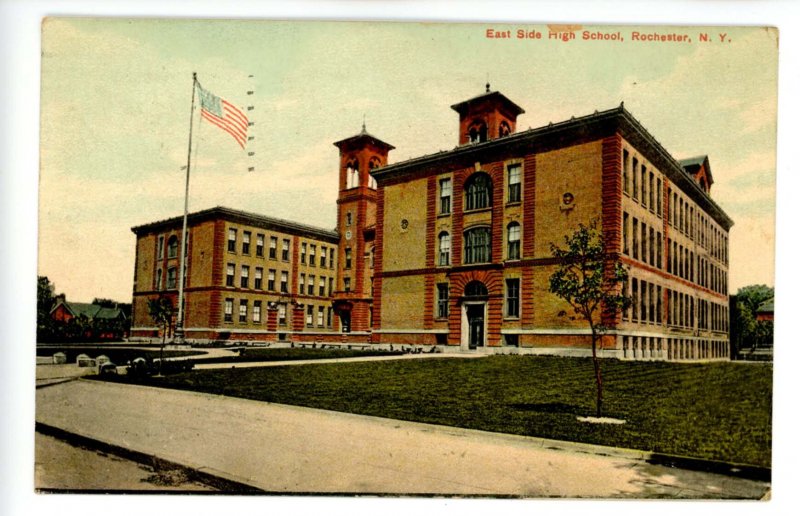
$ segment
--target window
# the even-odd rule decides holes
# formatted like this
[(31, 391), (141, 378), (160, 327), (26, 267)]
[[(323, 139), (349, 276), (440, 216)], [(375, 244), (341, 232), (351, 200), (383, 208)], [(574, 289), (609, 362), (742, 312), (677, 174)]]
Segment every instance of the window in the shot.
[(312, 305), (307, 305), (306, 320), (306, 324), (309, 328), (313, 326), (314, 306)]
[(330, 262), (329, 260), (330, 266), (329, 266), (332, 270), (335, 266), (335, 250), (336, 249), (332, 248), (330, 250)]
[(440, 180), (440, 189), (439, 210), (440, 214), (449, 214), (451, 211), (452, 183), (450, 178)]
[(465, 258), (464, 262), (468, 264), (491, 262), (491, 236), (489, 228), (485, 227), (477, 227), (466, 231), (464, 235), (465, 245)]
[(261, 267), (256, 267), (255, 269), (254, 284), (254, 288), (260, 291), (263, 287), (262, 281), (263, 277), (263, 268)]
[(288, 261), (289, 259), (290, 241), (289, 239), (283, 239), (282, 242), (282, 258), (280, 258), (284, 261)]
[(448, 317), (449, 313), (449, 287), (447, 283), (438, 283), (437, 286), (437, 318), (444, 318)]
[(654, 186), (655, 178), (654, 174), (651, 169), (649, 176), (649, 206), (651, 211), (654, 211), (655, 207), (655, 190)]
[(324, 312), (325, 308), (323, 306), (319, 306), (318, 308), (317, 306), (317, 326), (320, 327), (324, 327)]
[(630, 250), (629, 247), (629, 232), (628, 228), (629, 222), (629, 216), (627, 212), (623, 212), (622, 232), (623, 254), (628, 255)]
[(318, 288), (318, 295), (321, 296), (325, 296), (325, 293), (326, 281), (325, 277), (321, 276), (319, 279)]
[(331, 327), (332, 326), (333, 314), (333, 308), (328, 306), (327, 310), (327, 314), (326, 323), (327, 327)]
[(633, 253), (632, 256), (634, 259), (638, 259), (639, 243), (639, 236), (638, 219), (634, 217), (632, 223), (632, 227), (633, 245), (632, 249)]
[(649, 230), (649, 238), (648, 242), (649, 252), (649, 259), (648, 263), (651, 265), (655, 265), (655, 232), (652, 226)]
[(163, 235), (158, 237), (157, 253), (157, 257), (158, 259), (162, 259), (164, 255), (164, 237)]
[(269, 269), (268, 271), (267, 288), (268, 291), (275, 291), (275, 277), (276, 271), (273, 269)]
[(470, 176), (465, 187), (465, 192), (466, 210), (474, 210), (486, 208), (491, 206), (491, 195), (492, 187), (491, 180), (487, 174), (483, 173), (477, 173)]
[(521, 201), (521, 164), (513, 164), (508, 166), (508, 203), (514, 203)]
[(236, 250), (237, 230), (233, 228), (230, 228), (228, 234), (228, 252), (235, 252)]
[(662, 234), (659, 232), (657, 232), (656, 237), (657, 261), (655, 265), (657, 268), (662, 269), (663, 267), (662, 253), (663, 247)]
[(450, 236), (447, 232), (443, 232), (439, 234), (439, 266), (446, 266), (450, 265), (450, 255), (451, 247)]
[(264, 253), (264, 244), (265, 238), (263, 234), (258, 234), (256, 240), (256, 256), (261, 257), (263, 257)]
[(646, 262), (647, 258), (647, 228), (646, 224), (642, 223), (641, 226), (641, 236), (640, 241), (641, 247), (640, 251), (641, 257), (641, 262)]
[(302, 273), (299, 276), (299, 294), (304, 295), (305, 295), (305, 275), (306, 274)]
[(281, 271), (281, 285), (280, 291), (283, 293), (288, 293), (288, 275), (287, 271)]
[(628, 150), (623, 150), (623, 157), (622, 180), (622, 187), (624, 193), (629, 193), (629, 172), (630, 158)]
[(315, 266), (316, 264), (316, 245), (312, 244), (310, 245), (309, 256), (309, 265), (311, 266)]
[(345, 251), (345, 269), (350, 269), (352, 265), (352, 253), (350, 248), (346, 248)]
[(347, 277), (343, 279), (344, 283), (344, 288), (345, 292), (349, 292), (351, 289), (351, 278)]
[(156, 290), (161, 290), (162, 286), (162, 276), (163, 272), (161, 268), (157, 270), (156, 279)]
[(258, 300), (254, 302), (252, 314), (252, 321), (255, 323), (260, 323), (261, 321), (261, 315), (262, 301)]
[(517, 278), (513, 278), (509, 279), (506, 279), (506, 316), (510, 318), (518, 318), (520, 314), (520, 280)]
[(640, 185), (641, 189), (641, 194), (640, 199), (643, 207), (645, 207), (647, 203), (646, 190), (646, 186), (647, 175), (645, 166), (642, 163), (641, 168), (641, 181)]
[(638, 301), (639, 303), (638, 294), (638, 281), (635, 277), (631, 281), (632, 288), (631, 297), (631, 303), (632, 321), (635, 322), (638, 320)]
[(327, 266), (327, 247), (323, 246), (322, 245), (320, 252), (320, 267), (323, 268)]
[(635, 201), (638, 197), (638, 182), (637, 177), (638, 163), (638, 159), (634, 157), (632, 160), (633, 165), (632, 166), (632, 197)]
[(358, 187), (359, 183), (358, 164), (356, 160), (351, 160), (346, 167), (346, 188), (348, 189)]
[(509, 125), (506, 121), (502, 121), (499, 126), (499, 130), (498, 133), (499, 137), (503, 137), (507, 136), (511, 133), (511, 129)]
[(313, 275), (309, 275), (308, 280), (308, 284), (307, 288), (309, 297), (314, 295), (315, 283), (315, 276)]
[(277, 237), (270, 237), (269, 248), (269, 259), (276, 259), (277, 239)]
[(352, 212), (347, 212), (346, 217), (346, 224), (347, 226), (351, 226), (352, 224)]
[(244, 300), (240, 300), (239, 315), (239, 322), (246, 322), (247, 320), (248, 305), (248, 301), (243, 299)]
[(478, 143), (487, 141), (488, 131), (486, 123), (481, 120), (477, 120), (472, 123), (468, 129), (467, 134), (469, 143)]
[(241, 272), (240, 281), (241, 288), (248, 288), (249, 280), (249, 266), (245, 265), (244, 264), (241, 268)]
[(301, 243), (301, 262), (302, 264), (306, 264), (307, 247), (307, 243), (303, 242), (305, 243)]
[(227, 263), (226, 274), (226, 286), (234, 286), (235, 266), (234, 264), (229, 263), (228, 265)]
[(228, 298), (225, 300), (224, 311), (224, 322), (232, 322), (233, 306), (233, 299)]
[(287, 307), (285, 303), (279, 303), (278, 306), (278, 324), (282, 326), (286, 326), (286, 319)]
[(334, 289), (333, 278), (328, 278), (328, 292), (331, 297), (334, 293)]
[(168, 248), (168, 258), (176, 258), (178, 253), (178, 241), (177, 237), (173, 235), (169, 238), (167, 246)]
[(507, 260), (518, 260), (520, 257), (520, 224), (513, 222), (507, 226), (508, 239)]
[(656, 183), (656, 208), (657, 214), (660, 218), (662, 215), (662, 181), (659, 176)]
[(464, 293), (465, 297), (470, 297), (475, 298), (488, 296), (488, 290), (484, 284), (480, 281), (474, 280), (467, 284), (464, 289)]
[(243, 233), (242, 250), (242, 254), (250, 254), (250, 250), (251, 232), (245, 231)]

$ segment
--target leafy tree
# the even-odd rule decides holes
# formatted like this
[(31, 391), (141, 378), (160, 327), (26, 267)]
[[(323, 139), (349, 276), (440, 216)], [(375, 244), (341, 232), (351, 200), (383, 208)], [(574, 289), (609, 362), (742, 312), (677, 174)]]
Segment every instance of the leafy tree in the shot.
[(731, 327), (737, 350), (773, 342), (773, 325), (771, 321), (756, 321), (756, 314), (761, 304), (774, 297), (774, 288), (762, 285), (750, 285), (739, 289), (736, 295), (731, 298), (735, 300), (731, 316)]
[(577, 230), (564, 238), (565, 249), (551, 243), (551, 253), (558, 261), (559, 265), (549, 279), (549, 291), (569, 303), (577, 318), (583, 319), (590, 327), (591, 333), (592, 355), (597, 395), (596, 400), (596, 417), (602, 417), (603, 389), (602, 371), (597, 353), (598, 342), (606, 329), (602, 323), (602, 310), (614, 312), (630, 305), (630, 299), (623, 294), (620, 287), (627, 279), (627, 270), (617, 261), (613, 261), (606, 256), (605, 247), (602, 235), (598, 230), (596, 221), (592, 221), (588, 226), (580, 224)]
[(148, 310), (151, 318), (157, 326), (163, 329), (162, 342), (162, 347), (165, 343), (168, 332), (171, 325), (174, 312), (172, 301), (166, 297), (160, 296), (160, 297), (148, 300)]
[(50, 312), (55, 304), (56, 299), (55, 292), (55, 285), (49, 281), (48, 276), (37, 276), (37, 340), (42, 341), (48, 341), (53, 339), (58, 332), (58, 324), (50, 317)]
[(738, 301), (742, 302), (751, 313), (754, 316), (760, 305), (769, 299), (774, 297), (774, 288), (762, 284), (760, 285), (752, 285), (740, 288), (736, 295)]

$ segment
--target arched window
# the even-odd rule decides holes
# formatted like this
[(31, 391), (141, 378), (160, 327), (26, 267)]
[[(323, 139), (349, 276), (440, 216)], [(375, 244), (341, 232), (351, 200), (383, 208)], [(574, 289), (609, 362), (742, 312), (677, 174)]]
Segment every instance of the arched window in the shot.
[(445, 232), (441, 232), (439, 235), (439, 266), (446, 266), (450, 265), (451, 240), (449, 233)]
[(492, 205), (492, 182), (489, 176), (484, 173), (477, 173), (470, 176), (465, 185), (465, 211), (487, 208)]
[(464, 234), (465, 249), (464, 260), (464, 264), (486, 263), (491, 261), (491, 233), (489, 227), (477, 227), (466, 230)]
[(507, 260), (516, 260), (520, 258), (520, 225), (516, 222), (511, 222), (507, 227)]
[(368, 181), (369, 181), (368, 186), (371, 189), (377, 189), (377, 182), (372, 175), (372, 170), (381, 166), (380, 159), (376, 157), (372, 157), (369, 162), (369, 169), (370, 173)]
[(509, 125), (506, 121), (502, 121), (499, 127), (499, 137), (503, 137), (507, 136), (511, 133), (511, 129)]
[(176, 268), (170, 266), (167, 273), (167, 289), (172, 289), (176, 288), (176, 281), (177, 279)]
[(474, 120), (467, 130), (468, 140), (471, 143), (478, 143), (487, 141), (488, 131), (486, 123), (482, 120)]
[(477, 280), (473, 280), (465, 286), (464, 293), (464, 297), (477, 297), (488, 296), (488, 290), (485, 285), (481, 282)]
[(346, 167), (346, 189), (355, 188), (359, 186), (359, 181), (358, 164), (357, 160), (353, 159), (354, 160), (349, 161)]
[(176, 258), (178, 251), (178, 238), (174, 235), (169, 238), (168, 243), (168, 258)]

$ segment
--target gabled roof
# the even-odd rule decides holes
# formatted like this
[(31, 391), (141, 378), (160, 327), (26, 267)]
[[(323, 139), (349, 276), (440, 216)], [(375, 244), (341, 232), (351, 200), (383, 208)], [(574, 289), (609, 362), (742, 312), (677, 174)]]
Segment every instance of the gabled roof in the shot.
[(714, 183), (710, 167), (709, 160), (707, 154), (679, 160), (678, 163), (693, 177), (702, 168), (705, 172), (709, 187)]
[(90, 320), (95, 319), (109, 319), (126, 318), (124, 312), (119, 308), (110, 308), (99, 305), (88, 303), (70, 302), (59, 300), (51, 310), (52, 314), (59, 306), (63, 306), (69, 313), (75, 317), (79, 317), (83, 316)]
[(758, 313), (774, 313), (774, 298), (770, 298), (759, 305), (756, 311)]

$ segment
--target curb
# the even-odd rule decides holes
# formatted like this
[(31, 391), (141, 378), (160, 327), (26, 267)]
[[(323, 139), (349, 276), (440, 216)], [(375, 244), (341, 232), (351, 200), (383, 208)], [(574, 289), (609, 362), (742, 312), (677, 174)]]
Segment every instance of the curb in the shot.
[(133, 450), (84, 436), (36, 421), (35, 428), (36, 432), (79, 446), (111, 454), (159, 469), (174, 469), (182, 471), (190, 481), (198, 482), (214, 488), (226, 494), (261, 494), (265, 491), (242, 482), (158, 457), (154, 455)]

